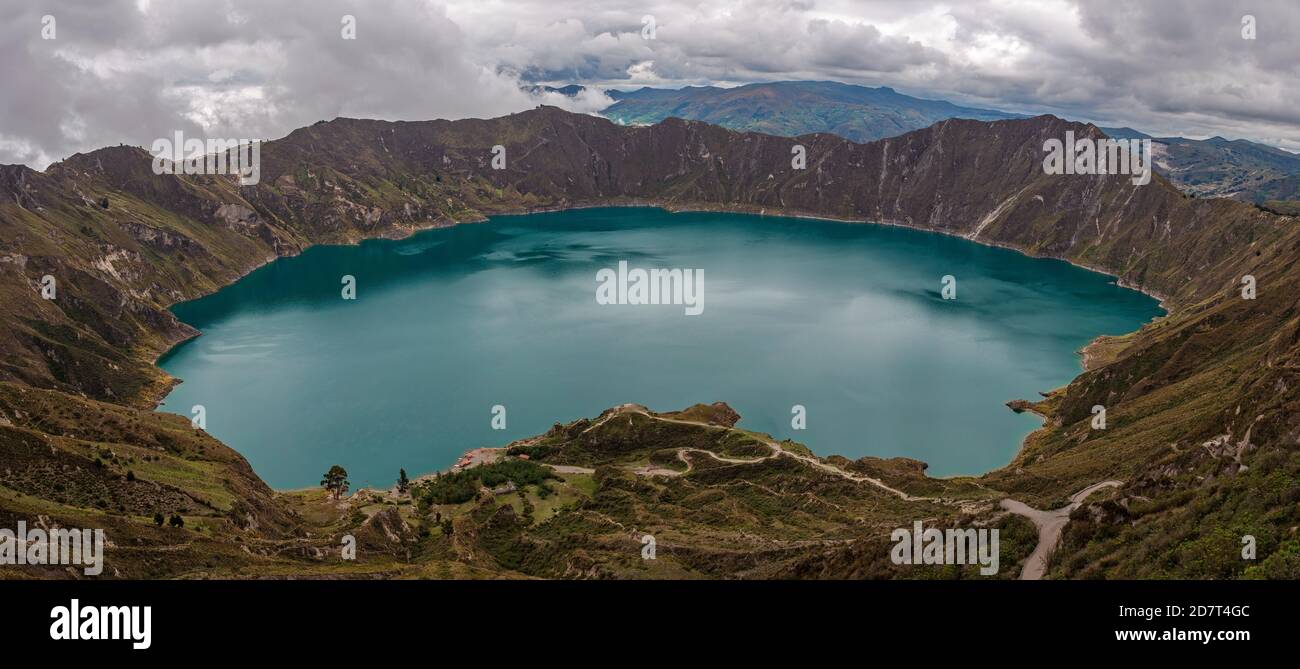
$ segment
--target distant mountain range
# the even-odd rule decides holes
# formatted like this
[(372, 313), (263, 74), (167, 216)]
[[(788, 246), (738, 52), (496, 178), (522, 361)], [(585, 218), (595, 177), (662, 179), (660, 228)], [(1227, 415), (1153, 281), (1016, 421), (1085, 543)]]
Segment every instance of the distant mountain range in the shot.
[(1260, 203), (1272, 200), (1291, 200), (1300, 198), (1300, 155), (1246, 140), (1230, 140), (1217, 136), (1202, 141), (1177, 137), (1154, 137), (1130, 128), (1101, 128), (1107, 135), (1117, 138), (1152, 139), (1157, 170), (1185, 191), (1199, 196), (1236, 198)]
[(606, 91), (616, 102), (602, 112), (608, 118), (625, 125), (648, 125), (673, 117), (703, 121), (735, 130), (760, 132), (784, 136), (795, 136), (817, 132), (832, 133), (859, 143), (895, 136), (951, 118), (966, 118), (978, 120), (998, 120), (1023, 117), (994, 110), (961, 107), (945, 101), (927, 100), (901, 94), (888, 87), (872, 88), (827, 81), (813, 82), (790, 81), (747, 85), (734, 88), (690, 87), (679, 89), (642, 88), (632, 92)]
[[(634, 91), (606, 91), (616, 102), (601, 113), (620, 124), (646, 125), (672, 117), (704, 121), (731, 129), (789, 136), (827, 131), (858, 143), (896, 136), (951, 118), (990, 120), (1020, 118), (1024, 116), (993, 110), (958, 106), (946, 101), (910, 97), (887, 87), (872, 88), (835, 82), (789, 82), (750, 84), (734, 88), (690, 87), (679, 89), (642, 88)], [(1259, 203), (1300, 198), (1300, 155), (1245, 140), (1229, 140), (1219, 137), (1204, 140), (1152, 136), (1130, 128), (1102, 128), (1112, 138), (1152, 138), (1157, 170), (1186, 192), (1201, 197), (1229, 197)], [(545, 90), (574, 95), (583, 87), (567, 86), (562, 88), (540, 87)]]
[[(1044, 175), (1041, 146), (1067, 132), (1097, 139), (1100, 129), (1050, 116), (998, 121), (952, 120), (864, 145), (828, 133), (793, 139), (674, 119), (646, 127), (620, 126), (601, 118), (542, 107), (502, 118), (401, 122), (341, 118), (302, 128), (262, 146), (259, 183), (241, 186), (232, 175), (157, 175), (142, 148), (118, 146), (72, 156), (39, 172), (18, 164), (0, 168), (0, 528), (38, 519), (45, 526), (105, 528), (112, 541), (104, 557), (114, 578), (249, 578), (264, 577), (867, 578), (916, 577), (888, 560), (888, 531), (925, 517), (944, 523), (1001, 528), (1003, 578), (1019, 573), (1037, 542), (1037, 528), (998, 505), (1008, 497), (1042, 510), (1061, 508), (1075, 492), (1105, 481), (1121, 481), (1073, 513), (1047, 571), (1051, 578), (1297, 578), (1300, 570), (1300, 461), (1295, 454), (1300, 425), (1300, 267), (1294, 261), (1300, 230), (1293, 219), (1232, 200), (1191, 198), (1158, 175), (1141, 187), (1123, 175)], [(240, 455), (181, 417), (152, 410), (174, 381), (153, 364), (160, 354), (195, 331), (169, 314), (167, 306), (217, 290), (267, 262), (314, 246), (401, 235), (496, 214), (630, 204), (883, 222), (931, 230), (1096, 268), (1165, 298), (1170, 314), (1128, 335), (1101, 338), (1088, 347), (1083, 374), (1038, 402), (1015, 404), (1045, 417), (1010, 465), (977, 478), (930, 479), (916, 460), (817, 456), (791, 441), (780, 445), (730, 429), (735, 414), (720, 404), (662, 416), (622, 407), (619, 420), (583, 419), (511, 445), (533, 461), (579, 468), (544, 503), (539, 493), (475, 499), (476, 481), (463, 502), (377, 503), (373, 492), (339, 505), (319, 491), (273, 492)], [(640, 533), (629, 528), (665, 528), (660, 560), (637, 560)], [(361, 546), (355, 565), (336, 557), (344, 535)], [(1238, 558), (1243, 533), (1259, 538), (1258, 560)], [(1109, 428), (1091, 429), (1095, 405), (1107, 407)], [(160, 527), (154, 513), (184, 516), (184, 527)], [(1257, 299), (1241, 299), (1243, 274), (1259, 285)], [(0, 566), (0, 578), (33, 575), (28, 567)], [(796, 143), (808, 150), (805, 170), (790, 164)], [(935, 569), (926, 578), (958, 578), (974, 573)], [(491, 165), (497, 145), (510, 157), (503, 170)], [(66, 569), (50, 566), (38, 575), (66, 578)], [(639, 474), (646, 463), (677, 475)]]

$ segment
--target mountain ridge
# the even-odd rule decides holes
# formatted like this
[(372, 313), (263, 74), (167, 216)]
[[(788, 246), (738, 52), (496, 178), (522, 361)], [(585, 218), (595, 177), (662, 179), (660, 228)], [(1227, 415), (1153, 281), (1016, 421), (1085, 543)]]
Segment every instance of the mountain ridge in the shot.
[[(949, 118), (991, 120), (1027, 117), (1000, 111), (959, 106), (943, 100), (932, 100), (902, 95), (888, 87), (873, 88), (831, 81), (780, 81), (725, 88), (709, 86), (674, 89), (643, 87), (634, 91), (610, 93), (615, 102), (601, 113), (621, 123), (652, 123), (673, 116), (709, 122), (735, 130), (751, 130), (786, 136), (800, 136), (815, 132), (830, 132), (858, 142), (892, 137)], [(1185, 191), (1200, 197), (1231, 197), (1257, 203), (1292, 198), (1296, 192), (1295, 180), (1300, 179), (1300, 155), (1248, 140), (1228, 140), (1220, 137), (1198, 140), (1175, 137), (1157, 137), (1129, 128), (1103, 128), (1103, 132), (1116, 138), (1152, 139), (1160, 172)]]
[[(262, 147), (262, 182), (241, 188), (230, 176), (153, 176), (140, 149), (113, 147), (71, 157), (42, 172), (0, 167), (0, 184), (10, 197), (0, 204), (0, 286), (5, 295), (2, 379), (13, 394), (27, 386), (114, 404), (137, 422), (172, 381), (151, 364), (158, 354), (194, 331), (171, 317), (165, 306), (218, 289), (259, 265), (318, 243), (348, 243), (506, 213), (605, 204), (636, 204), (827, 217), (908, 225), (1092, 266), (1166, 297), (1172, 313), (1135, 333), (1102, 341), (1090, 369), (1034, 406), (1048, 419), (1011, 464), (977, 479), (981, 484), (1045, 507), (1059, 495), (1111, 477), (1128, 481), (1116, 499), (1207, 497), (1283, 465), (1228, 474), (1225, 465), (1283, 454), (1296, 431), (1294, 382), (1300, 326), (1296, 313), (1295, 219), (1264, 212), (1237, 201), (1188, 198), (1157, 175), (1148, 186), (1134, 186), (1125, 175), (1060, 177), (1042, 174), (1042, 141), (1069, 131), (1099, 137), (1100, 129), (1047, 116), (994, 122), (949, 120), (894, 138), (861, 145), (827, 133), (795, 138), (729, 131), (706, 123), (673, 119), (652, 127), (620, 127), (607, 120), (544, 107), (497, 119), (411, 122), (340, 119), (302, 128)], [(1089, 555), (1085, 564), (1060, 567), (1076, 574), (1116, 559), (1114, 546), (1066, 532), (1072, 555)], [(1135, 541), (1184, 521), (1185, 504), (1151, 512)], [(1113, 429), (1099, 435), (1086, 431), (1093, 404), (1110, 405)], [(855, 573), (853, 551), (799, 573)], [(1194, 445), (1226, 433), (1237, 446), (1235, 461)], [(26, 439), (62, 440), (33, 421), (8, 415)], [(1249, 271), (1258, 276), (1260, 297), (1250, 302), (1236, 298), (1239, 277)], [(47, 273), (59, 277), (59, 299), (37, 299), (38, 278)], [(1275, 510), (1271, 512), (1270, 550), (1286, 545)], [(808, 169), (792, 169), (791, 148), (805, 144)], [(495, 145), (506, 148), (506, 170), (489, 167)], [(917, 488), (953, 485), (906, 473)], [(1153, 545), (1149, 558), (1165, 566), (1173, 553)], [(1139, 558), (1123, 558), (1128, 573), (1142, 573)], [(892, 467), (866, 458), (859, 467)], [(1106, 526), (1096, 516), (1083, 530)], [(0, 487), (16, 486), (11, 472)]]
[(830, 132), (858, 142), (875, 140), (922, 128), (947, 118), (962, 117), (984, 120), (1019, 118), (1024, 116), (992, 110), (964, 107), (945, 101), (910, 97), (887, 87), (872, 88), (830, 81), (784, 81), (751, 84), (730, 88), (708, 86), (661, 89), (646, 87), (630, 92), (609, 93), (615, 103), (601, 111), (602, 115), (624, 124), (644, 124), (658, 122), (673, 116), (712, 123), (736, 130), (794, 136), (817, 132)]

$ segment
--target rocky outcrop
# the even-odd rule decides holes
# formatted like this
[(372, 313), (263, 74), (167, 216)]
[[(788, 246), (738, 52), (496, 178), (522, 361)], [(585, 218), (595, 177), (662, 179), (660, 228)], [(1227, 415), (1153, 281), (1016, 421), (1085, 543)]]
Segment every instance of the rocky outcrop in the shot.
[[(233, 177), (154, 175), (149, 154), (135, 147), (113, 147), (71, 157), (43, 172), (0, 165), (0, 303), (0, 379), (138, 407), (148, 407), (171, 382), (151, 362), (170, 345), (192, 333), (165, 310), (170, 304), (216, 290), (268, 261), (318, 243), (344, 243), (503, 213), (603, 204), (654, 204), (666, 207), (817, 216), (911, 226), (1066, 260), (1112, 273), (1122, 282), (1166, 298), (1172, 314), (1133, 336), (1053, 398), (1051, 421), (1010, 468), (990, 475), (987, 482), (1037, 504), (1051, 498), (1051, 487), (1109, 479), (1138, 480), (1171, 438), (1199, 444), (1226, 433), (1234, 445), (1249, 437), (1240, 459), (1295, 443), (1300, 427), (1295, 359), (1299, 359), (1300, 229), (1293, 219), (1233, 201), (1188, 198), (1159, 177), (1138, 187), (1126, 176), (1050, 176), (1042, 170), (1043, 143), (1063, 136), (1100, 137), (1099, 129), (1049, 116), (994, 122), (948, 120), (911, 133), (863, 145), (823, 133), (790, 138), (738, 132), (674, 118), (649, 127), (622, 127), (599, 118), (544, 107), (498, 119), (414, 122), (341, 119), (304, 128), (263, 146), (260, 183), (242, 187)], [(1092, 406), (1107, 405), (1113, 428), (1100, 435), (1085, 429)], [(57, 278), (59, 298), (45, 301), (36, 289), (45, 274)], [(1258, 299), (1240, 299), (1240, 281), (1248, 273), (1258, 284)], [(491, 165), (495, 145), (505, 147), (504, 170)], [(798, 146), (807, 154), (806, 170), (790, 162)]]

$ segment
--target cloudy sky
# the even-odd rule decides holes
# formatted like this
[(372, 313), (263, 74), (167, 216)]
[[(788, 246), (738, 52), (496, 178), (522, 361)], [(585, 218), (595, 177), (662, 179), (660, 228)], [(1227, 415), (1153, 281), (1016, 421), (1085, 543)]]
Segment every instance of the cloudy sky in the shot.
[[(1018, 112), (1047, 113), (1108, 125), (1127, 125), (1160, 135), (1245, 137), (1300, 152), (1300, 2), (1212, 0), (970, 0), (939, 3), (916, 0), (777, 0), (692, 2), (633, 0), (0, 0), (0, 163), (25, 163), (38, 169), (78, 151), (121, 143), (145, 146), (178, 130), (197, 137), (274, 138), (318, 120), (344, 116), (410, 120), (494, 116), (530, 108), (539, 101), (520, 90), (520, 83), (581, 83), (598, 88), (742, 83), (792, 79), (828, 79), (874, 86), (887, 85), (909, 94)], [(572, 102), (554, 95), (543, 101), (581, 111), (598, 111), (608, 100), (597, 91)], [(1242, 39), (1245, 14), (1255, 16), (1256, 40)], [(355, 16), (355, 39), (343, 39), (343, 16)], [(644, 39), (646, 17), (653, 17), (654, 39)]]

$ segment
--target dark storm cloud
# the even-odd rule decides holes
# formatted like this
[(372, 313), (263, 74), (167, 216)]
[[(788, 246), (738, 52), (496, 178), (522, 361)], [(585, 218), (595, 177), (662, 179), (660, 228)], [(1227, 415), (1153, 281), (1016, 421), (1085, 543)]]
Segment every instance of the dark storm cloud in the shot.
[[(273, 138), (317, 120), (345, 116), (415, 119), (505, 114), (536, 104), (518, 89), (518, 82), (490, 65), (472, 60), (459, 29), (438, 6), (418, 0), (314, 0), (310, 2), (114, 2), (62, 2), (52, 9), (28, 3), (6, 9), (0, 41), (0, 63), (6, 83), (0, 110), (0, 162), (23, 162), (39, 166), (77, 151), (120, 142), (146, 145), (177, 130), (200, 137)], [(56, 39), (41, 39), (42, 15), (55, 16)], [(356, 40), (342, 39), (343, 16), (355, 17)]]
[[(519, 80), (629, 87), (801, 79), (834, 79), (1017, 111), (1043, 112), (1172, 135), (1245, 137), (1300, 149), (1300, 60), (1294, 37), (1300, 27), (1300, 2), (987, 0), (944, 3), (861, 0), (710, 2), (590, 0), (323, 0), (199, 2), (195, 0), (65, 0), (51, 3), (6, 2), (0, 12), (0, 162), (22, 162), (39, 167), (77, 151), (120, 142), (145, 145), (175, 131), (214, 137), (277, 137), (299, 126), (341, 115), (401, 119), (498, 115), (528, 108), (538, 101), (518, 91)], [(545, 101), (583, 110), (598, 109), (605, 99), (596, 93), (573, 102), (550, 95)], [(1257, 18), (1257, 40), (1242, 40), (1241, 19), (1247, 13)], [(56, 16), (57, 40), (40, 39), (43, 14)], [(357, 40), (341, 39), (341, 17), (356, 16)], [(642, 39), (643, 16), (655, 19), (655, 39)]]
[[(622, 87), (807, 78), (829, 78), (870, 85), (891, 85), (911, 93), (1029, 112), (1047, 112), (1109, 124), (1129, 124), (1157, 133), (1249, 137), (1300, 149), (1300, 51), (1294, 46), (1300, 3), (1277, 0), (1250, 3), (1218, 0), (1165, 1), (983, 0), (943, 3), (858, 0), (853, 1), (708, 3), (682, 2), (602, 2), (600, 16), (589, 16), (584, 3), (555, 0), (543, 3), (454, 3), (448, 13), (465, 26), (471, 41), (514, 70), (559, 81), (580, 78)], [(637, 38), (642, 14), (653, 14), (659, 27), (655, 41)], [(1241, 21), (1249, 13), (1257, 20), (1257, 40), (1242, 39)]]

